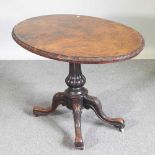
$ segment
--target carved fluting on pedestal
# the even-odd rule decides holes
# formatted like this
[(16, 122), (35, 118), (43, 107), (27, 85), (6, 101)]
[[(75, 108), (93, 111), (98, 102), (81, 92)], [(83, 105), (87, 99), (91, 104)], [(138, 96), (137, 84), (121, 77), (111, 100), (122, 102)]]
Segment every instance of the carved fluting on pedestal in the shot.
[(81, 69), (81, 64), (71, 63), (69, 65), (69, 75), (66, 77), (65, 81), (68, 86), (68, 87), (73, 88), (79, 88), (83, 87), (86, 81), (86, 79), (84, 75), (82, 74)]

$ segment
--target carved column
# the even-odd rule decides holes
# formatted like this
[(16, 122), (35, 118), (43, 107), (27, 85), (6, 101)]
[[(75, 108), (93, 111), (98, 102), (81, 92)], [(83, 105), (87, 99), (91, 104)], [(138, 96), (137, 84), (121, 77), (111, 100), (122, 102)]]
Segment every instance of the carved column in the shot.
[(86, 82), (86, 78), (85, 77), (82, 73), (81, 68), (81, 64), (71, 63), (69, 63), (69, 74), (66, 78), (65, 81), (68, 86), (72, 88), (79, 88), (83, 87)]

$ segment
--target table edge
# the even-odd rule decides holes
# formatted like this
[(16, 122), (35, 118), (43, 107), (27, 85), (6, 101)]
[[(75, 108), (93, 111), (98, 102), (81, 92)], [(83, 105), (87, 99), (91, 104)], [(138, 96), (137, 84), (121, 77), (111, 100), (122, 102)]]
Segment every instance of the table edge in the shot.
[(142, 40), (141, 46), (137, 49), (128, 54), (124, 55), (117, 56), (111, 57), (79, 57), (71, 56), (67, 56), (60, 54), (54, 53), (54, 52), (52, 53), (45, 51), (39, 49), (31, 46), (25, 43), (20, 40), (16, 36), (14, 32), (14, 28), (13, 27), (12, 33), (12, 37), (16, 42), (18, 44), (24, 48), (25, 49), (35, 54), (48, 58), (60, 61), (68, 62), (73, 63), (88, 64), (100, 64), (116, 62), (127, 60), (132, 58), (136, 56), (144, 49), (145, 43), (143, 36), (137, 31), (139, 34)]

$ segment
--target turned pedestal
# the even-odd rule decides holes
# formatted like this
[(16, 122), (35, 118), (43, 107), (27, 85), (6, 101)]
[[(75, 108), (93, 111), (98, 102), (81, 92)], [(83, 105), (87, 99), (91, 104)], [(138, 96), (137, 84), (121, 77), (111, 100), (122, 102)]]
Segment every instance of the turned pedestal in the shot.
[(81, 64), (70, 63), (69, 66), (69, 75), (67, 76), (65, 81), (68, 86), (68, 88), (63, 92), (59, 92), (54, 95), (52, 103), (52, 106), (46, 109), (41, 107), (34, 107), (33, 112), (35, 116), (44, 115), (46, 115), (50, 113), (55, 111), (56, 109), (60, 104), (67, 107), (68, 108), (73, 111), (73, 114), (75, 126), (75, 147), (79, 149), (84, 149), (84, 143), (82, 138), (81, 125), (81, 116), (82, 110), (83, 108), (88, 109), (92, 109), (101, 120), (109, 124), (110, 124), (121, 131), (123, 131), (125, 126), (125, 121), (121, 118), (111, 118), (105, 115), (103, 111), (102, 112), (102, 108), (100, 100), (93, 96), (88, 95), (88, 91), (87, 89), (83, 87), (86, 81), (86, 77), (82, 74), (81, 69)]

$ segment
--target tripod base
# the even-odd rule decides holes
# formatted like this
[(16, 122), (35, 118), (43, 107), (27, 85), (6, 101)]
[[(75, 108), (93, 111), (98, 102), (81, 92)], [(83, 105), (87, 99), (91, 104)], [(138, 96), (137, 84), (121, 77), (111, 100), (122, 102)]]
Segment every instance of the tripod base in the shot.
[(92, 109), (101, 120), (113, 126), (119, 130), (120, 132), (124, 131), (125, 123), (123, 119), (121, 118), (111, 118), (105, 115), (103, 111), (102, 110), (101, 102), (95, 97), (88, 95), (88, 90), (83, 87), (79, 88), (81, 89), (76, 88), (72, 89), (73, 88), (69, 88), (64, 92), (60, 92), (55, 94), (53, 98), (52, 106), (46, 109), (41, 107), (35, 107), (33, 108), (33, 112), (35, 116), (46, 115), (55, 111), (59, 105), (61, 105), (65, 106), (73, 111), (74, 120), (75, 128), (75, 148), (83, 150), (84, 148), (84, 144), (82, 136), (81, 127), (81, 113), (83, 108), (88, 109)]

